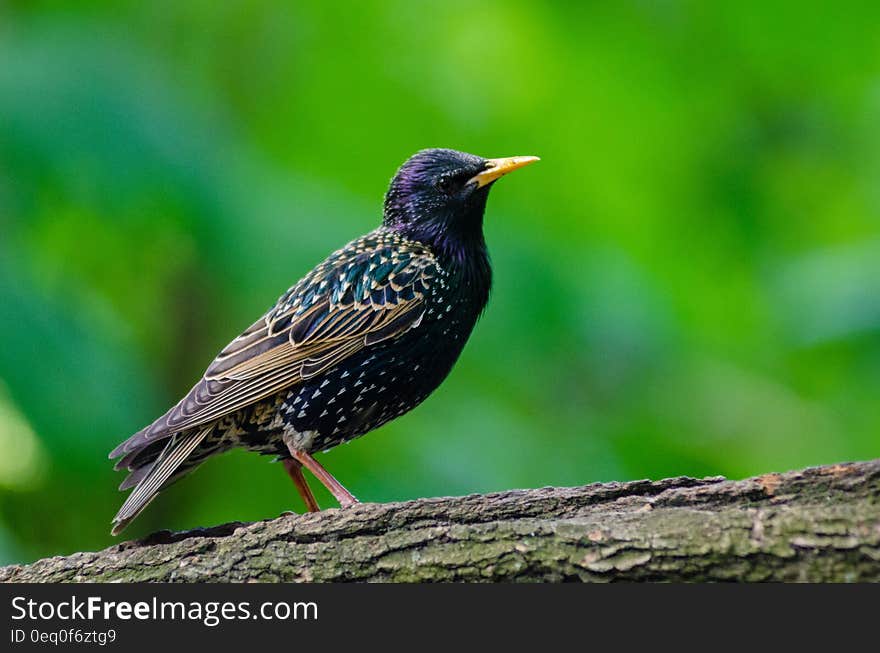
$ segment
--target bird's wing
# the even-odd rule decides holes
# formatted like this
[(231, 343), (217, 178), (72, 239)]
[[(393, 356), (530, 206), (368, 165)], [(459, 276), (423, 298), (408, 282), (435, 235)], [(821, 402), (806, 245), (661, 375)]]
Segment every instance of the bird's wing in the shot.
[(327, 370), (363, 348), (397, 336), (419, 325), (425, 310), (425, 296), (431, 284), (438, 281), (439, 268), (429, 250), (413, 244), (403, 248), (399, 241), (379, 248), (361, 239), (332, 255), (283, 296), (270, 311), (222, 350), (206, 371), (203, 377), (180, 402), (159, 419), (118, 446), (109, 456), (115, 458), (128, 454), (164, 437), (211, 422)]

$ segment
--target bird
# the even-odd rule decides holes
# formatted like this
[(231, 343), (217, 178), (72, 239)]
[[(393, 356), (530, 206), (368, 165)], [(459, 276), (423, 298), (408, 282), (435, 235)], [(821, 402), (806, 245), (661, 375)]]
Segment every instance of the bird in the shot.
[(458, 359), (490, 296), (492, 270), (482, 227), (489, 190), (500, 177), (539, 160), (536, 156), (486, 158), (442, 147), (418, 151), (398, 168), (385, 195), (381, 225), (329, 255), (279, 298), (267, 312), (222, 349), (190, 391), (166, 413), (118, 445), (108, 456), (116, 460), (115, 469), (129, 472), (118, 489), (131, 491), (112, 521), (112, 535), (119, 535), (159, 493), (210, 457), (237, 447), (280, 459), (309, 512), (321, 509), (303, 473), (303, 467), (325, 486), (343, 509), (359, 501), (316, 460), (314, 455), (365, 434), (417, 407), (444, 381)]

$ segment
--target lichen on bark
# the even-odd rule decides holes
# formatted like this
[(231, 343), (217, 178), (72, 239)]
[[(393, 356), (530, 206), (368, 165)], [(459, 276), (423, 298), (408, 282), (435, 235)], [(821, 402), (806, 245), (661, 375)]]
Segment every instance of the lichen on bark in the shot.
[(78, 553), (0, 569), (0, 582), (159, 581), (170, 582), (435, 581), (880, 581), (880, 460), (814, 468), (735, 481), (718, 478), (674, 478), (653, 482), (604, 483), (572, 488), (547, 488), (383, 504), (368, 504), (247, 524), (232, 524), (180, 533), (160, 532), (140, 541), (126, 542), (98, 552)]

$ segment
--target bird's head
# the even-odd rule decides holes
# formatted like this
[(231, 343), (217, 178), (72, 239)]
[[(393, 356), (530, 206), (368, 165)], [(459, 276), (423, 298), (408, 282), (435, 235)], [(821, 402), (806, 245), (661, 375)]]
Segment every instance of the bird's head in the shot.
[(483, 245), (482, 227), (484, 210), (489, 190), (496, 180), (507, 173), (536, 161), (538, 157), (526, 156), (489, 159), (449, 149), (427, 149), (419, 152), (407, 160), (395, 174), (385, 198), (384, 213), (384, 225), (406, 236), (448, 251), (462, 251), (469, 245)]

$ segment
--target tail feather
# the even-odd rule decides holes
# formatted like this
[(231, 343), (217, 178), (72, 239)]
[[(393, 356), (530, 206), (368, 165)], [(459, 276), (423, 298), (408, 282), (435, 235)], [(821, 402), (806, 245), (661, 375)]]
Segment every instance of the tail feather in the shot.
[(156, 460), (162, 453), (167, 445), (168, 440), (151, 442), (141, 448), (126, 454), (115, 463), (114, 470), (118, 471), (124, 469), (131, 471), (149, 464)]
[(120, 491), (124, 491), (136, 486), (148, 475), (155, 465), (155, 460), (153, 460), (143, 465), (143, 466), (132, 469), (126, 478), (121, 483), (118, 488)]
[[(180, 475), (175, 473), (193, 451), (213, 429), (213, 424), (201, 429), (174, 435), (168, 441), (161, 453), (154, 462), (137, 469), (121, 485), (128, 487), (136, 483), (136, 487), (127, 498), (113, 520), (112, 534), (117, 535), (157, 496), (159, 492)], [(142, 468), (148, 471), (141, 472)]]

